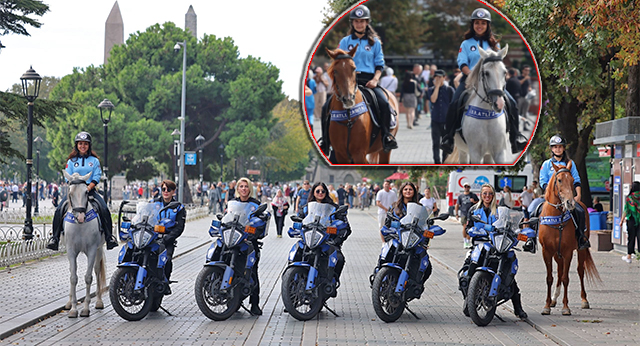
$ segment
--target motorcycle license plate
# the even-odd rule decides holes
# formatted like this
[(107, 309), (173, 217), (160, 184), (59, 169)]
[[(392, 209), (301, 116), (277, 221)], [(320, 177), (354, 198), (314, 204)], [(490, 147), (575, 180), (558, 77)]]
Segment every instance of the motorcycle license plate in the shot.
[(255, 227), (247, 226), (245, 228), (245, 233), (254, 234), (255, 234), (256, 230), (256, 228)]
[(426, 230), (425, 232), (424, 230), (423, 236), (426, 238), (433, 238), (434, 236), (434, 232)]

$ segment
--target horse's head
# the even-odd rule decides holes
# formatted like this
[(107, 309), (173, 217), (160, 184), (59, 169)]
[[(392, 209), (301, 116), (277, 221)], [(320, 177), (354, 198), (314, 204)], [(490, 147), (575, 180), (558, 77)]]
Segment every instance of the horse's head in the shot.
[(340, 49), (332, 50), (326, 49), (327, 53), (333, 60), (332, 64), (328, 69), (328, 73), (333, 82), (332, 86), (334, 95), (342, 103), (344, 108), (349, 109), (355, 106), (355, 98), (357, 89), (356, 74), (356, 66), (353, 60), (353, 58), (356, 52), (358, 45), (357, 45), (348, 52), (346, 52)]
[(545, 198), (548, 202), (556, 204), (559, 203), (567, 210), (573, 210), (575, 207), (575, 203), (573, 187), (574, 180), (571, 174), (572, 161), (565, 167), (552, 164), (555, 171), (548, 184), (545, 194)]
[(69, 182), (69, 189), (68, 196), (69, 206), (72, 210), (72, 213), (79, 224), (85, 223), (84, 222), (88, 204), (88, 196), (87, 181), (90, 177), (91, 173), (84, 176), (81, 176), (77, 173), (70, 175), (63, 169), (63, 173), (65, 177)]
[[(505, 94), (504, 90), (506, 83), (506, 78), (507, 70), (503, 62), (503, 58), (507, 55), (508, 49), (508, 44), (505, 47), (497, 52), (490, 50), (486, 51), (479, 46), (479, 53), (481, 58), (472, 71), (467, 82), (467, 87), (474, 88), (483, 101), (489, 103), (494, 111), (502, 110), (504, 100), (502, 99)], [(503, 101), (499, 103), (499, 99)]]

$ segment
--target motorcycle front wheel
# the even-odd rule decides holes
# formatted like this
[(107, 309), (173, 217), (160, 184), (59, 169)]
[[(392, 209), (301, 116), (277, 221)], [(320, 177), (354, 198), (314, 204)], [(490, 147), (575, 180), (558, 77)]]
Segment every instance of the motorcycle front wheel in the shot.
[(195, 287), (195, 296), (197, 304), (204, 315), (213, 320), (218, 321), (226, 320), (234, 314), (238, 309), (240, 305), (240, 292), (237, 286), (226, 292), (222, 292), (220, 289), (224, 276), (224, 269), (219, 267), (205, 266), (200, 272), (196, 280)]
[(405, 307), (405, 303), (401, 294), (397, 294), (395, 291), (399, 278), (400, 273), (397, 269), (386, 267), (379, 270), (373, 282), (372, 289), (372, 300), (375, 312), (380, 319), (388, 323), (396, 321), (403, 313)]
[(319, 290), (314, 290), (318, 293), (318, 297), (314, 297), (313, 292), (306, 292), (306, 287), (309, 269), (301, 267), (290, 267), (284, 272), (282, 280), (282, 295), (283, 303), (289, 314), (300, 321), (304, 321), (309, 320), (316, 316), (322, 307), (323, 301), (323, 293)]
[(131, 267), (121, 267), (116, 270), (112, 276), (110, 283), (109, 294), (112, 305), (117, 314), (126, 320), (131, 321), (138, 321), (145, 317), (149, 312), (151, 308), (153, 297), (148, 296), (146, 287), (138, 291), (134, 290), (136, 282), (137, 268)]
[(479, 271), (474, 274), (469, 284), (467, 299), (467, 305), (469, 314), (474, 323), (479, 326), (487, 326), (492, 320), (496, 310), (496, 300), (489, 297), (489, 294), (493, 277), (493, 275), (487, 272)]

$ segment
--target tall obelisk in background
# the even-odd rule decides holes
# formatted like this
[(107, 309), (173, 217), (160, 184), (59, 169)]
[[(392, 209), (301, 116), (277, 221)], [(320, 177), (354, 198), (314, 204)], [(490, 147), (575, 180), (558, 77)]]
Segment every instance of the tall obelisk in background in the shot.
[(116, 1), (107, 19), (105, 26), (105, 39), (104, 62), (105, 66), (110, 55), (110, 51), (114, 45), (120, 44), (124, 44), (124, 34), (123, 21), (121, 15), (120, 9), (117, 1)]
[(192, 6), (191, 4), (185, 16), (185, 30), (189, 30), (193, 36), (193, 37), (197, 38), (197, 16)]

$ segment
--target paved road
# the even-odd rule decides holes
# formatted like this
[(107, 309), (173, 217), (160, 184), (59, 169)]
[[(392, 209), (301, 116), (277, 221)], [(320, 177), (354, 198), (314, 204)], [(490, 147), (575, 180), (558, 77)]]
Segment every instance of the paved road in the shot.
[[(202, 267), (207, 246), (210, 242), (207, 232), (209, 219), (190, 222), (178, 246), (179, 252), (192, 249), (175, 259), (173, 294), (165, 299), (164, 305), (174, 316), (167, 316), (164, 312), (152, 313), (141, 322), (126, 322), (115, 313), (106, 298), (104, 311), (93, 310), (90, 318), (68, 319), (64, 311), (4, 339), (0, 343), (26, 345), (77, 345), (98, 344), (121, 345), (303, 345), (396, 345), (431, 344), (445, 345), (468, 344), (489, 345), (592, 344), (638, 344), (639, 265), (635, 262), (631, 265), (622, 262), (618, 253), (595, 253), (594, 257), (605, 283), (588, 291), (593, 310), (579, 310), (579, 291), (573, 276), (569, 302), (575, 314), (570, 317), (562, 317), (556, 308), (550, 317), (540, 316), (545, 289), (540, 254), (517, 253), (522, 264), (518, 277), (529, 322), (519, 320), (503, 306), (497, 310), (504, 322), (496, 319), (486, 328), (477, 327), (461, 313), (462, 299), (457, 289), (456, 272), (466, 252), (462, 247), (460, 226), (451, 220), (441, 223), (449, 232), (433, 241), (430, 251), (434, 264), (434, 271), (426, 286), (422, 299), (409, 303), (419, 320), (406, 313), (394, 324), (386, 324), (378, 319), (372, 307), (368, 277), (376, 261), (381, 246), (376, 228), (375, 209), (369, 211), (353, 210), (349, 216), (354, 232), (344, 246), (344, 252), (347, 260), (338, 297), (329, 301), (329, 306), (340, 314), (339, 318), (323, 310), (314, 321), (300, 322), (284, 313), (280, 295), (280, 277), (284, 268), (288, 251), (295, 241), (286, 237), (276, 239), (274, 226), (265, 240), (260, 267), (262, 317), (253, 317), (243, 310), (226, 321), (215, 322), (208, 319), (198, 310), (193, 293), (194, 279)], [(63, 305), (66, 300), (68, 281), (68, 264), (64, 257), (59, 256), (0, 272), (0, 279), (5, 289), (0, 307), (0, 332), (4, 331), (19, 314), (24, 318), (37, 315), (34, 311)], [(108, 251), (109, 276), (116, 265), (115, 251)]]

